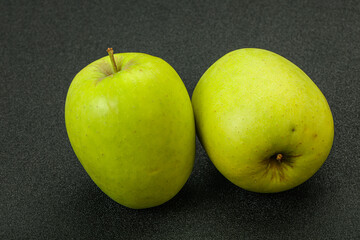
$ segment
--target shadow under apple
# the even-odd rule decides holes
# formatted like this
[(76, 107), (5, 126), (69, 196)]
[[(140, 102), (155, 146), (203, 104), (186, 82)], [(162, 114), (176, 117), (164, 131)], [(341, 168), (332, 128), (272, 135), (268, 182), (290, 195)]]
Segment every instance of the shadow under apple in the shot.
[[(66, 222), (63, 232), (83, 232), (82, 237), (86, 236), (90, 237), (94, 234), (101, 234), (107, 237), (114, 237), (122, 234), (123, 238), (139, 238), (159, 236), (170, 236), (168, 234), (181, 237), (190, 237), (195, 235), (204, 236), (212, 232), (223, 232), (224, 236), (230, 237), (234, 234), (245, 233), (252, 235), (267, 233), (271, 234), (274, 230), (281, 231), (281, 229), (293, 228), (298, 231), (303, 225), (300, 219), (309, 219), (309, 224), (311, 224), (312, 215), (317, 215), (324, 211), (323, 202), (323, 197), (324, 186), (316, 178), (321, 174), (321, 170), (312, 178), (298, 187), (284, 192), (273, 194), (263, 194), (246, 191), (234, 185), (224, 177), (220, 173), (214, 166), (201, 146), (197, 145), (195, 165), (192, 173), (188, 181), (179, 193), (169, 201), (159, 206), (151, 208), (138, 210), (130, 209), (115, 202), (106, 195), (93, 183), (89, 177), (83, 177), (81, 183), (77, 183), (76, 192), (72, 193), (71, 200), (63, 205), (63, 210), (57, 214)], [(91, 232), (87, 232), (90, 224)]]

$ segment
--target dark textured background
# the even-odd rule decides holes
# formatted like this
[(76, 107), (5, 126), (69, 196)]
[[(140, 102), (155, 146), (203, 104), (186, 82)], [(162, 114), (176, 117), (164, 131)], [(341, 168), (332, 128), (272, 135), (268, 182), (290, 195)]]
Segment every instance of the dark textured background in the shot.
[[(0, 239), (237, 239), (360, 239), (359, 183), (360, 151), (359, 131), (360, 49), (360, 1), (115, 1), (111, 2), (49, 1), (13, 1), (1, 0), (0, 5), (0, 78), (0, 165)], [(131, 210), (117, 204), (100, 191), (88, 176), (77, 159), (69, 143), (64, 123), (64, 107), (67, 90), (75, 74), (89, 63), (106, 55), (106, 48), (112, 46), (116, 52), (138, 51), (161, 57), (173, 66), (182, 78), (190, 95), (203, 72), (220, 57), (232, 50), (247, 47), (265, 48), (286, 57), (305, 71), (324, 93), (332, 110), (335, 123), (335, 138), (333, 148), (323, 167), (308, 181), (295, 189), (277, 194), (258, 194), (245, 191), (233, 185), (217, 172), (198, 141), (194, 171), (187, 183), (177, 196), (162, 206), (145, 210)]]

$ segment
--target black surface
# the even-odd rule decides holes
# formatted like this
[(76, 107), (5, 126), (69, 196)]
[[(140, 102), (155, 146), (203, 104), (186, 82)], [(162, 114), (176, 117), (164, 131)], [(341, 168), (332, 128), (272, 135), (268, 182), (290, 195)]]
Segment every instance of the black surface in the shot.
[[(360, 138), (359, 134), (360, 48), (360, 1), (147, 1), (80, 2), (76, 1), (5, 1), (0, 1), (0, 39), (1, 43), (0, 80), (0, 165), (0, 239), (257, 239), (360, 239), (359, 196)], [(182, 78), (190, 95), (203, 72), (217, 59), (232, 50), (247, 47), (265, 48), (286, 57), (305, 71), (324, 93), (332, 110), (335, 123), (335, 138), (332, 151), (322, 168), (308, 181), (295, 189), (277, 194), (258, 194), (245, 191), (233, 185), (218, 173), (198, 141), (194, 170), (188, 182), (176, 197), (162, 206), (144, 210), (131, 210), (117, 204), (100, 191), (88, 176), (77, 159), (69, 143), (64, 123), (64, 104), (69, 85), (76, 73), (89, 63), (106, 55), (106, 47), (113, 47), (116, 52), (138, 51), (161, 57), (173, 66)]]

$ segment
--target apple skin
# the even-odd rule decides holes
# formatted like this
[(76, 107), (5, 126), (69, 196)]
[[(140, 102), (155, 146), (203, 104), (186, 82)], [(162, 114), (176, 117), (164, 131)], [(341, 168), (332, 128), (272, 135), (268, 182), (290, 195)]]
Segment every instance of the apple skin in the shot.
[(334, 134), (334, 127), (332, 115), (328, 104), (322, 93), (310, 78), (298, 67), (278, 54), (265, 50), (253, 48), (246, 48), (233, 51), (227, 54), (214, 63), (203, 75), (199, 81), (192, 95), (192, 101), (195, 117), (196, 127), (199, 138), (209, 157), (216, 167), (226, 178), (239, 187), (251, 191), (264, 193), (281, 192), (295, 187), (309, 179), (322, 165), (328, 156), (332, 146)]
[(122, 53), (113, 55), (119, 71), (114, 73), (109, 56), (100, 59), (88, 65), (77, 74), (73, 80), (68, 91), (65, 107), (65, 119), (68, 136), (71, 144), (76, 155), (86, 171), (99, 188), (111, 198), (117, 202), (127, 207), (137, 209), (153, 207), (164, 203), (176, 195), (187, 181), (193, 168), (195, 152), (195, 125), (192, 107), (189, 95), (181, 79), (174, 69), (162, 59), (142, 53)]

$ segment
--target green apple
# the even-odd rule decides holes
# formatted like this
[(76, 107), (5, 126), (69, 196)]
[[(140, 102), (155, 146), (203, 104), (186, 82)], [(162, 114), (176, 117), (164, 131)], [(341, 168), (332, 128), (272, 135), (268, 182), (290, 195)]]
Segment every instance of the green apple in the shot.
[(320, 90), (308, 76), (298, 67), (286, 59), (270, 51), (252, 48), (231, 51), (214, 63), (204, 74), (199, 81), (193, 93), (192, 100), (195, 116), (196, 128), (201, 142), (214, 165), (226, 178), (239, 187), (250, 191), (267, 193), (285, 191), (301, 184), (311, 177), (322, 165), (328, 156), (333, 142), (334, 131), (332, 115), (328, 103)]
[(108, 50), (110, 56), (104, 57), (88, 65), (77, 74), (73, 80), (68, 91), (65, 107), (65, 119), (67, 132), (70, 142), (77, 157), (90, 177), (104, 193), (117, 202), (127, 207), (136, 209), (153, 207), (164, 203), (176, 195), (186, 182), (193, 168), (195, 152), (195, 125), (192, 107), (189, 95), (181, 79), (174, 69), (165, 61), (157, 57), (141, 53), (127, 53), (113, 54), (112, 48)]

